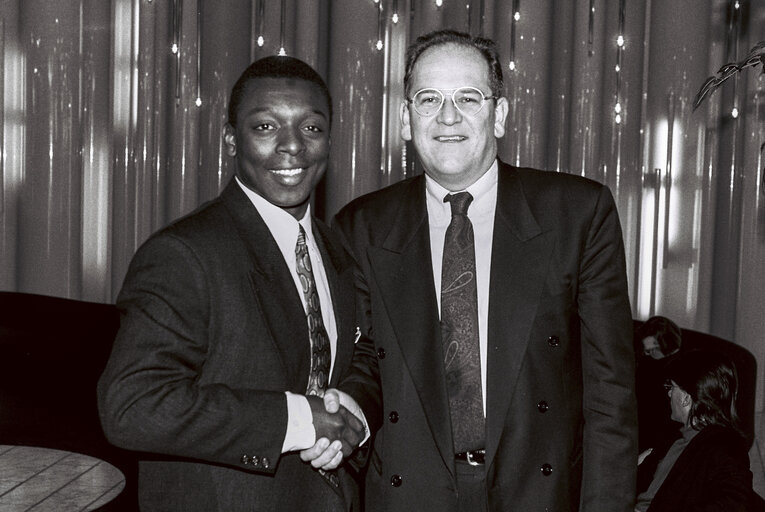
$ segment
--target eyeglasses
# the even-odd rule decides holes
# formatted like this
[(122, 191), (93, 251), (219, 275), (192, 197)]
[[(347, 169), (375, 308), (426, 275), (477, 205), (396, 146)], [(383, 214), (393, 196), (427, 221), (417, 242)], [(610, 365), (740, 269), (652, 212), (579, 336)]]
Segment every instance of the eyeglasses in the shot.
[(427, 117), (437, 114), (443, 106), (445, 93), (450, 93), (449, 95), (455, 108), (462, 114), (471, 116), (479, 113), (482, 109), (486, 100), (496, 99), (496, 96), (485, 96), (480, 89), (470, 86), (465, 86), (454, 89), (446, 89), (442, 90), (434, 88), (425, 88), (418, 91), (414, 94), (413, 98), (407, 98), (407, 102), (411, 103), (418, 114)]

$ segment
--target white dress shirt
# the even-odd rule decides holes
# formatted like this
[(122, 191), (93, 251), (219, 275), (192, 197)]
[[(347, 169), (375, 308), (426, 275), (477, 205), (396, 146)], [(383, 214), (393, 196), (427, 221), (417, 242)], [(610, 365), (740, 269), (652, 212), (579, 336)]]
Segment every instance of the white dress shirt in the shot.
[[(260, 214), (276, 242), (290, 271), (298, 294), (305, 310), (306, 302), (297, 272), (295, 250), (299, 232), (299, 225), (302, 225), (306, 234), (306, 242), (319, 298), (323, 322), (329, 339), (331, 352), (329, 380), (334, 368), (337, 340), (337, 329), (329, 286), (322, 258), (313, 234), (310, 204), (302, 219), (298, 221), (289, 213), (268, 201), (242, 184), (237, 176), (237, 182)], [(310, 448), (315, 442), (315, 431), (313, 426), (311, 410), (305, 395), (286, 392), (288, 411), (288, 426), (281, 452)]]
[[(492, 245), (494, 222), (497, 198), (498, 165), (496, 159), (487, 172), (465, 190), (473, 196), (473, 200), (469, 206), (467, 215), (473, 227), (475, 244), (477, 296), (482, 393), (484, 411), (486, 415), (486, 385), (489, 295)], [(432, 267), (437, 301), (440, 315), (441, 303), (441, 280), (443, 253), (445, 234), (451, 219), (451, 203), (442, 201), (446, 195), (461, 192), (447, 190), (426, 174), (426, 202), (429, 221)]]

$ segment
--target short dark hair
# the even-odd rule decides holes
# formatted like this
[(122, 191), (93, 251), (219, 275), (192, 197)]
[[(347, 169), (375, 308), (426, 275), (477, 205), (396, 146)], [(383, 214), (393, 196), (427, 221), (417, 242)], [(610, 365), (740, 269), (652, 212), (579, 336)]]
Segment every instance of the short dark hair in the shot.
[(451, 44), (476, 49), (484, 58), (488, 66), (488, 77), (492, 95), (498, 98), (504, 96), (502, 67), (496, 44), (491, 38), (474, 37), (469, 34), (449, 29), (430, 32), (419, 37), (407, 49), (404, 81), (406, 97), (409, 97), (412, 74), (414, 66), (421, 55), (430, 48)]
[(657, 341), (660, 351), (666, 356), (671, 354), (681, 348), (682, 340), (682, 332), (678, 325), (667, 317), (661, 316), (654, 316), (645, 321), (639, 328), (635, 336), (635, 349), (638, 355), (643, 354), (643, 348), (642, 341), (649, 336), (653, 336)]
[(735, 364), (727, 355), (716, 351), (699, 349), (687, 352), (669, 362), (666, 369), (666, 376), (673, 381), (683, 390), (691, 396), (693, 403), (689, 415), (688, 424), (698, 431), (710, 425), (728, 426), (740, 432), (739, 421), (735, 404), (738, 391), (738, 380)]
[(326, 98), (331, 124), (332, 112), (332, 104), (330, 92), (324, 80), (311, 66), (299, 59), (287, 56), (268, 56), (255, 61), (245, 69), (236, 82), (232, 89), (228, 106), (228, 122), (231, 126), (236, 127), (237, 119), (237, 110), (250, 82), (258, 78), (288, 78), (301, 79), (316, 84), (320, 89)]

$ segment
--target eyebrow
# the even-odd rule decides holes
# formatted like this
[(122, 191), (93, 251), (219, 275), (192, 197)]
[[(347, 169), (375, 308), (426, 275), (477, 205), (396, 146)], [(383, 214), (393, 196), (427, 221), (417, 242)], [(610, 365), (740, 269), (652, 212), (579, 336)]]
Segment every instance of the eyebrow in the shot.
[[(266, 113), (270, 112), (270, 107), (257, 107), (242, 113), (245, 116), (262, 113)], [(314, 109), (309, 112), (319, 115), (325, 119), (327, 119), (330, 117), (322, 111), (317, 109)]]

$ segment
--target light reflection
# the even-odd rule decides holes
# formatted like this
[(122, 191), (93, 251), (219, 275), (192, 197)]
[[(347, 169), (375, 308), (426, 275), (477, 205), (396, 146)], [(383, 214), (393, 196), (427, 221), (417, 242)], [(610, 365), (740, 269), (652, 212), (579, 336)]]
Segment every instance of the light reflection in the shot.
[(5, 78), (3, 90), (4, 94), (4, 113), (2, 117), (3, 125), (2, 133), (6, 143), (0, 146), (0, 157), (5, 165), (0, 169), (4, 171), (4, 178), (1, 182), (6, 194), (10, 195), (23, 182), (25, 145), (24, 137), (25, 131), (25, 105), (26, 79), (25, 75), (26, 61), (22, 53), (8, 45), (5, 49), (5, 59), (4, 68)]
[[(662, 309), (662, 302), (664, 295), (664, 280), (662, 254), (670, 254), (670, 249), (680, 243), (682, 190), (679, 185), (684, 171), (682, 163), (682, 144), (675, 142), (684, 140), (681, 120), (675, 119), (672, 131), (672, 154), (668, 156), (669, 140), (669, 124), (666, 118), (657, 123), (655, 131), (651, 140), (653, 153), (650, 159), (651, 169), (660, 169), (659, 193), (656, 194), (655, 171), (650, 171), (645, 177), (642, 201), (640, 259), (638, 281), (638, 303), (637, 308), (639, 317), (649, 317)], [(671, 165), (670, 184), (667, 180), (667, 166)], [(667, 194), (669, 190), (669, 211), (667, 212)], [(655, 288), (652, 295), (652, 280), (654, 280)], [(667, 235), (665, 241), (665, 222)]]

